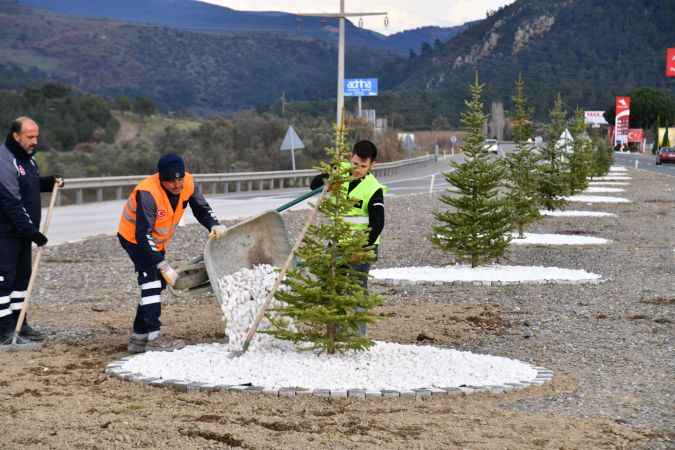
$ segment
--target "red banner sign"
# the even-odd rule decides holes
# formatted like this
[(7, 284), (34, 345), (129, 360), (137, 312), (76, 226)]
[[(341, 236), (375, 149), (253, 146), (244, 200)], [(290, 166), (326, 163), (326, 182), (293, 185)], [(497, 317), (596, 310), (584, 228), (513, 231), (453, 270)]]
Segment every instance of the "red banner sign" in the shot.
[(628, 136), (628, 142), (631, 143), (642, 143), (644, 132), (643, 134), (643, 129), (629, 129)]
[(630, 110), (630, 96), (616, 96), (615, 111), (615, 126), (614, 145), (627, 143), (628, 139)]
[(668, 48), (667, 51), (666, 72), (666, 76), (669, 77), (675, 77), (675, 48)]

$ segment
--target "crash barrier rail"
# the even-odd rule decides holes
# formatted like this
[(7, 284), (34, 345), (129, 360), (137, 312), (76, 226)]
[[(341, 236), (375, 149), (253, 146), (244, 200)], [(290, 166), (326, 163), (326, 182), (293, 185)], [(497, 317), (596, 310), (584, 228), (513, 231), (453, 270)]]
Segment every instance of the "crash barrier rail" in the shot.
[[(196, 184), (200, 186), (204, 194), (210, 195), (302, 187), (309, 186), (311, 179), (319, 173), (313, 169), (306, 170), (255, 172), (193, 174)], [(101, 177), (97, 178), (68, 178), (59, 198), (59, 205), (74, 204), (81, 204), (87, 202), (98, 202), (110, 200), (121, 200), (127, 197), (136, 185), (148, 175), (135, 175), (133, 176)], [(414, 158), (384, 163), (378, 163), (373, 171), (377, 177), (386, 177), (396, 174), (401, 168), (406, 167), (429, 164), (435, 161), (434, 155), (427, 155)]]

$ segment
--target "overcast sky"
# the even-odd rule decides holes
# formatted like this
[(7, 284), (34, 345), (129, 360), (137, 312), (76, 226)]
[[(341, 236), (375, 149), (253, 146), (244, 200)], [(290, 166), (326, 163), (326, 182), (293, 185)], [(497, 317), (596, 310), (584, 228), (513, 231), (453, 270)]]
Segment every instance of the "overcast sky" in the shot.
[[(345, 11), (350, 12), (389, 12), (389, 28), (384, 28), (384, 17), (363, 17), (364, 27), (385, 34), (392, 34), (403, 30), (425, 26), (456, 26), (471, 20), (486, 18), (486, 12), (514, 2), (516, 0), (423, 0), (419, 1), (403, 0), (371, 0), (367, 1), (345, 0)], [(338, 12), (340, 0), (201, 0), (210, 3), (223, 5), (237, 10), (260, 11), (280, 11), (292, 13)], [(358, 25), (358, 18), (352, 18), (352, 22)]]

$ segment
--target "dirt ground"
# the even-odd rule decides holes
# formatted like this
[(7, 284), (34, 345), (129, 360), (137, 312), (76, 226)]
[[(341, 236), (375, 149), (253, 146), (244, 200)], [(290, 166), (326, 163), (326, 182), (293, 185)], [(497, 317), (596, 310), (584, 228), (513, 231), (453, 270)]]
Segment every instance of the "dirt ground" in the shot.
[[(113, 311), (90, 305), (69, 306), (67, 314), (55, 308), (42, 307), (34, 314), (36, 323), (64, 326), (65, 315), (75, 324), (87, 317), (93, 333), (46, 344), (40, 352), (0, 353), (3, 370), (0, 385), (0, 408), (5, 424), (1, 448), (70, 448), (85, 449), (144, 448), (201, 449), (206, 448), (289, 449), (324, 448), (348, 449), (365, 448), (436, 449), (440, 448), (537, 449), (635, 448), (649, 435), (647, 431), (634, 430), (607, 419), (583, 419), (515, 411), (511, 407), (516, 401), (538, 396), (554, 396), (575, 390), (575, 381), (569, 377), (555, 377), (552, 384), (503, 395), (480, 395), (422, 400), (405, 399), (343, 400), (311, 398), (290, 399), (225, 393), (181, 393), (108, 378), (102, 371), (106, 364), (125, 355), (126, 335), (119, 331), (127, 329), (132, 310)], [(372, 337), (400, 342), (466, 343), (486, 333), (500, 333), (509, 325), (502, 322), (499, 306), (489, 305), (452, 305), (386, 306), (379, 310), (384, 319), (372, 328)], [(214, 341), (224, 336), (213, 299), (203, 298), (195, 305), (170, 305), (163, 310), (164, 325), (174, 336), (190, 342)], [(108, 331), (110, 335), (100, 336), (95, 329)]]
[[(614, 243), (596, 248), (515, 248), (507, 254), (507, 263), (581, 268), (602, 274), (608, 281), (598, 285), (484, 286), (394, 286), (372, 283), (385, 302), (377, 311), (382, 319), (370, 328), (372, 338), (395, 342), (442, 346), (515, 358), (555, 370), (552, 383), (504, 394), (481, 394), (424, 399), (336, 399), (309, 397), (283, 398), (221, 392), (179, 392), (106, 377), (104, 366), (123, 357), (139, 291), (128, 260), (112, 236), (47, 249), (30, 315), (31, 323), (51, 334), (39, 352), (0, 353), (0, 416), (2, 420), (0, 449), (231, 449), (552, 449), (675, 449), (674, 364), (673, 240), (653, 231), (675, 227), (675, 212), (671, 200), (675, 179), (637, 171), (627, 196), (635, 203), (613, 207), (618, 219), (545, 219), (536, 232), (579, 232), (611, 238)], [(424, 236), (430, 229), (434, 197), (400, 197), (387, 200), (387, 242), (378, 265), (442, 265), (446, 257), (433, 250)], [(221, 341), (224, 336), (220, 310), (212, 295), (202, 292), (178, 298), (163, 293), (163, 333), (190, 343)], [(179, 230), (171, 258), (188, 259), (203, 245), (203, 229)], [(291, 232), (299, 230), (305, 213), (286, 216)], [(573, 209), (610, 210), (607, 206), (574, 205)]]

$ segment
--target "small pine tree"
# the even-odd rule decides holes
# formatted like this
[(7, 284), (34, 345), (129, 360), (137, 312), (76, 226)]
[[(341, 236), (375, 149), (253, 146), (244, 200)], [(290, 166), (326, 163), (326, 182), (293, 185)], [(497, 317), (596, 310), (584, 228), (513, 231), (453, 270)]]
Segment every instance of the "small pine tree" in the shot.
[[(303, 350), (321, 349), (331, 354), (348, 350), (366, 350), (374, 344), (369, 338), (357, 335), (358, 323), (373, 323), (378, 318), (370, 311), (381, 303), (379, 296), (370, 293), (361, 285), (366, 274), (352, 269), (353, 265), (372, 261), (375, 255), (367, 248), (368, 232), (364, 230), (355, 230), (342, 218), (354, 203), (340, 187), (349, 182), (351, 173), (343, 168), (349, 154), (346, 143), (346, 132), (343, 126), (336, 128), (334, 147), (326, 149), (331, 158), (331, 164), (321, 163), (318, 169), (323, 173), (328, 174), (327, 185), (332, 187), (329, 194), (319, 203), (319, 210), (324, 216), (322, 223), (310, 226), (301, 245), (296, 254), (299, 263), (296, 268), (289, 271), (285, 280), (286, 289), (277, 292), (275, 298), (286, 305), (273, 309), (267, 318), (273, 326), (265, 333), (302, 345)], [(293, 319), (297, 330), (290, 330), (284, 317)]]
[(598, 177), (606, 175), (608, 173), (613, 161), (613, 149), (603, 140), (597, 140), (593, 142), (593, 149), (591, 177)]
[(506, 155), (505, 162), (507, 168), (506, 181), (510, 191), (509, 196), (513, 211), (513, 225), (518, 231), (519, 238), (524, 238), (524, 228), (538, 219), (540, 215), (538, 207), (541, 202), (538, 191), (538, 164), (540, 157), (534, 148), (532, 142), (534, 131), (532, 120), (532, 108), (528, 106), (524, 91), (526, 86), (521, 75), (516, 82), (516, 91), (513, 99), (515, 107), (515, 114), (512, 125), (514, 142), (516, 146), (516, 151)]
[(542, 163), (540, 167), (539, 192), (542, 199), (542, 206), (549, 210), (559, 209), (565, 206), (567, 202), (563, 197), (569, 193), (567, 181), (567, 165), (564, 159), (563, 152), (563, 146), (558, 143), (560, 137), (564, 131), (566, 126), (566, 113), (563, 107), (562, 99), (559, 94), (555, 100), (553, 109), (550, 112), (550, 121), (546, 131), (546, 137), (547, 141), (542, 154)]
[(503, 166), (491, 160), (484, 144), (484, 126), (486, 122), (481, 95), (483, 88), (476, 73), (475, 83), (471, 85), (471, 99), (464, 102), (468, 108), (461, 116), (462, 123), (468, 132), (461, 148), (466, 159), (462, 163), (450, 162), (455, 172), (445, 172), (444, 176), (448, 183), (459, 191), (458, 196), (449, 191), (441, 197), (441, 202), (455, 209), (434, 212), (435, 219), (442, 224), (433, 227), (432, 241), (435, 246), (454, 254), (457, 260), (470, 262), (472, 268), (502, 256), (510, 239), (512, 212), (508, 198), (499, 192), (505, 177), (505, 170)]
[(588, 177), (591, 175), (590, 170), (592, 165), (593, 155), (592, 147), (590, 139), (586, 133), (586, 127), (583, 109), (577, 108), (573, 119), (572, 120), (570, 129), (573, 139), (572, 152), (569, 158), (569, 190), (571, 194), (583, 191), (588, 187)]

